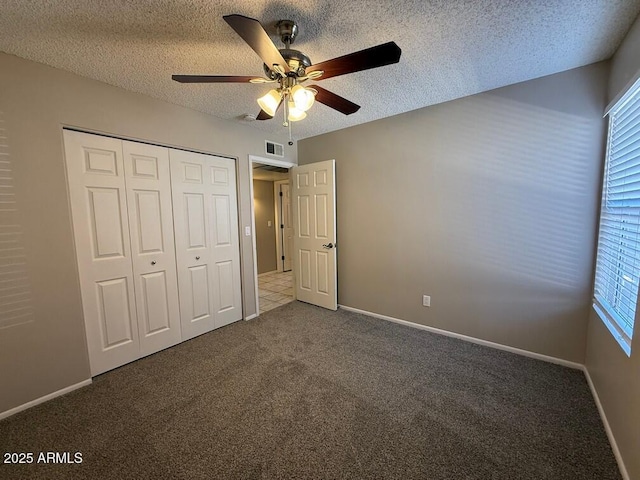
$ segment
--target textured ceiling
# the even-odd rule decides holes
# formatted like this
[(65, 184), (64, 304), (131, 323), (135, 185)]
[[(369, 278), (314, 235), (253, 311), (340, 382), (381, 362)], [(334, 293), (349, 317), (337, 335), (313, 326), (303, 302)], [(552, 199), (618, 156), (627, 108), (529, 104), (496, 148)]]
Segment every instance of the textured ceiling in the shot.
[[(273, 26), (278, 19), (289, 18), (299, 22), (299, 35), (292, 47), (303, 51), (316, 63), (392, 40), (404, 51), (398, 64), (321, 81), (320, 85), (362, 106), (359, 112), (347, 117), (317, 102), (305, 120), (293, 124), (293, 137), (300, 139), (600, 61), (611, 57), (640, 10), (640, 0), (397, 0), (393, 1), (337, 0), (318, 1), (206, 0), (39, 0), (0, 0), (0, 50), (243, 124), (244, 113), (258, 114), (256, 99), (269, 89), (268, 85), (238, 84), (185, 85), (171, 81), (171, 74), (262, 75), (262, 62), (223, 20), (222, 15), (236, 13), (259, 19), (280, 48)], [(284, 129), (279, 118), (250, 124), (258, 129), (281, 133)]]

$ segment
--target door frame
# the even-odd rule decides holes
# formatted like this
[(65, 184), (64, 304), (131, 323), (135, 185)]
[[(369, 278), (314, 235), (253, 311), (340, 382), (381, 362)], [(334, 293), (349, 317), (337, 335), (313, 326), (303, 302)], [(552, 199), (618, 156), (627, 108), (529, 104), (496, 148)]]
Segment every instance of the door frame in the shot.
[[(253, 155), (249, 155), (249, 174), (250, 194), (251, 200), (250, 204), (253, 257), (253, 265), (254, 281), (255, 299), (256, 311), (254, 316), (246, 317), (247, 320), (260, 316), (258, 280), (256, 231), (255, 224), (254, 193), (253, 182), (253, 163), (256, 163), (290, 169), (298, 165), (287, 161), (268, 158)], [(295, 271), (293, 271), (293, 275), (295, 276)]]
[(279, 227), (282, 223), (282, 197), (280, 197), (280, 186), (284, 184), (290, 185), (290, 180), (280, 180), (274, 181), (274, 194), (276, 229), (277, 227), (276, 241), (277, 271), (284, 272), (284, 266), (281, 259), (283, 254), (284, 248), (283, 242), (284, 238), (284, 231)]

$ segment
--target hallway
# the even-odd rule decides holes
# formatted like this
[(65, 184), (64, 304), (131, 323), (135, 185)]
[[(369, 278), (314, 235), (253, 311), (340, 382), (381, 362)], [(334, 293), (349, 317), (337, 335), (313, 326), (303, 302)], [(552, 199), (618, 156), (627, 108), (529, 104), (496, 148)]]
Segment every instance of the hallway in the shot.
[(291, 302), (294, 300), (293, 293), (293, 280), (292, 271), (286, 272), (269, 272), (258, 276), (259, 302), (259, 309), (261, 314), (273, 309)]

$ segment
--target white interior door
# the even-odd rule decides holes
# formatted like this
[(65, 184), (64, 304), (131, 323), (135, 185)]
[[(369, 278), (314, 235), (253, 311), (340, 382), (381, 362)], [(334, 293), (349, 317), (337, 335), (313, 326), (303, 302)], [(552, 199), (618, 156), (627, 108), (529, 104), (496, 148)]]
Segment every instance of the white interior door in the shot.
[(283, 254), (284, 258), (283, 265), (283, 271), (289, 271), (292, 269), (293, 261), (293, 223), (291, 203), (290, 187), (288, 183), (284, 183), (280, 185), (282, 195), (281, 198), (281, 221), (283, 226), (282, 230), (283, 246)]
[(178, 279), (183, 339), (191, 338), (242, 318), (240, 279), (238, 223), (235, 165), (234, 160), (171, 149), (170, 154)]
[(293, 247), (294, 251), (295, 291), (297, 299), (309, 303), (333, 310), (337, 309), (336, 235), (335, 204), (335, 159), (316, 163), (294, 167), (291, 176), (293, 182), (291, 191), (294, 225)]
[(91, 370), (93, 376), (139, 358), (139, 345), (131, 254), (122, 148), (120, 140), (64, 130), (64, 137), (73, 222)]
[(138, 327), (141, 356), (148, 355), (181, 342), (181, 334), (173, 227), (169, 157), (168, 149), (145, 144), (123, 141), (124, 167), (126, 178), (126, 188), (137, 310)]

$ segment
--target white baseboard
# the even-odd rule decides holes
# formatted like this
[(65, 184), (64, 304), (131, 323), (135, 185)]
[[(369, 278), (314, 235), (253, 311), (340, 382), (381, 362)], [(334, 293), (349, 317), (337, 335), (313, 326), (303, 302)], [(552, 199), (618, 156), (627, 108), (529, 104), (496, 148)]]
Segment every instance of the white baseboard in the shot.
[(455, 338), (465, 341), (489, 347), (552, 363), (575, 369), (584, 370), (584, 365), (574, 362), (533, 352), (468, 336), (412, 322), (347, 306), (339, 305), (339, 307), (345, 310), (370, 316), (388, 321), (431, 332), (437, 334)]
[(245, 316), (245, 321), (251, 320), (258, 317), (258, 315), (259, 314), (255, 313), (250, 315), (246, 317)]
[(621, 473), (623, 480), (631, 480), (625, 466), (614, 436), (595, 387), (595, 386), (585, 365), (583, 370), (601, 418), (614, 455)]
[(65, 394), (88, 385), (92, 384), (92, 379), (91, 378), (59, 390), (26, 403), (6, 411), (0, 413), (0, 420), (1, 420), (17, 413)]

